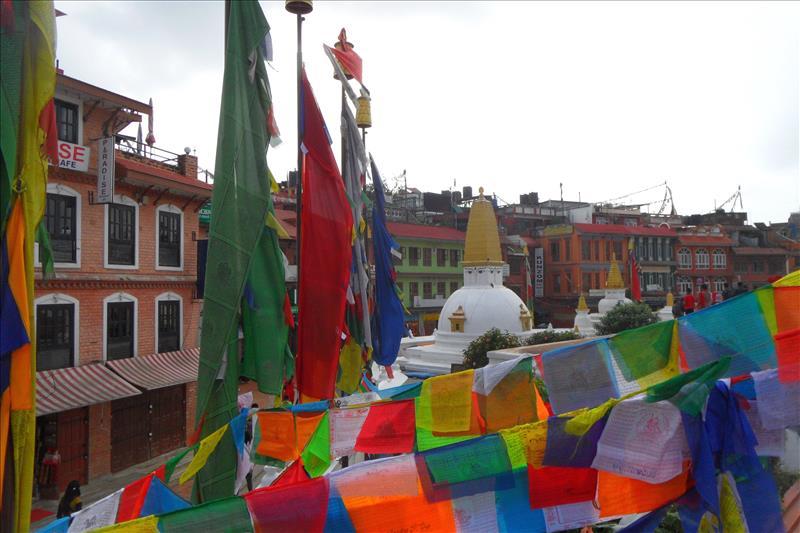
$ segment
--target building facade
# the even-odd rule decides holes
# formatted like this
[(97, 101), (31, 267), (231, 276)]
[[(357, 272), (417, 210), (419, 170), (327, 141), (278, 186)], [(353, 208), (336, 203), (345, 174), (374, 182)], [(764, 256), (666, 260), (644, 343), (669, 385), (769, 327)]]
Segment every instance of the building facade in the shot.
[[(211, 196), (212, 186), (198, 179), (197, 158), (189, 153), (172, 154), (119, 132), (153, 114), (151, 106), (58, 73), (55, 99), (61, 164), (50, 167), (45, 214), (42, 223), (48, 232), (56, 274), (45, 280), (39, 266), (35, 282), (35, 303), (37, 358), (37, 477), (41, 496), (56, 496), (72, 478), (84, 483), (93, 478), (112, 473), (184, 445), (193, 426), (198, 339), (202, 302), (197, 296), (197, 262), (198, 210)], [(98, 166), (113, 166), (113, 195), (108, 203), (99, 203)], [(45, 249), (37, 243), (37, 258), (41, 258)]]
[(678, 236), (675, 252), (677, 263), (675, 283), (677, 294), (699, 291), (702, 285), (707, 284), (709, 291), (721, 293), (733, 285), (734, 278), (732, 252), (735, 243), (717, 227), (693, 227), (682, 229)]
[(402, 258), (395, 258), (395, 265), (398, 287), (403, 294), (403, 303), (410, 314), (407, 319), (414, 334), (430, 334), (438, 321), (438, 315), (448, 296), (463, 286), (463, 273), (460, 266), (463, 256), (465, 233), (452, 228), (392, 222), (388, 222), (389, 231), (399, 245)]

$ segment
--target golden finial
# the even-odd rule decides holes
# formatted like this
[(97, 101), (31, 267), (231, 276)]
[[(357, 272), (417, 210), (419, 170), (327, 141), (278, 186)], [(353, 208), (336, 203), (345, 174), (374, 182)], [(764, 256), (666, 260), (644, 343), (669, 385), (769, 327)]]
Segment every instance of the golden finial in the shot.
[(584, 293), (581, 293), (579, 297), (578, 306), (576, 310), (577, 311), (589, 311), (589, 307), (588, 306), (585, 298)]
[(609, 272), (606, 283), (606, 287), (610, 289), (624, 289), (625, 287), (617, 262), (615, 253), (612, 252), (612, 257)]
[(492, 204), (483, 197), (483, 187), (479, 188), (480, 197), (473, 202), (470, 212), (467, 229), (463, 265), (468, 266), (499, 266), (503, 264), (500, 246), (500, 242), (497, 224)]
[(666, 306), (671, 308), (674, 304), (674, 297), (671, 291), (667, 293), (666, 298)]

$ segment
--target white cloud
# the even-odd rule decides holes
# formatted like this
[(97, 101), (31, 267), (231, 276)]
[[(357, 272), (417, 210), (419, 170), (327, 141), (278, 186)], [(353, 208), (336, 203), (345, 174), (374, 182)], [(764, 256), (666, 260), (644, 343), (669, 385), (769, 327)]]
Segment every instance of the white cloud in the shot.
[[(437, 192), (453, 185), (483, 185), (506, 201), (517, 201), (519, 193), (538, 191), (541, 198), (558, 197), (558, 182), (564, 182), (565, 198), (601, 201), (668, 180), (681, 213), (708, 211), (741, 186), (751, 221), (783, 220), (800, 206), (798, 83), (800, 8), (794, 3), (714, 3), (334, 2), (318, 0), (304, 24), (304, 55), (309, 76), (331, 132), (337, 132), (340, 92), (321, 47), (334, 42), (342, 25), (364, 59), (364, 78), (373, 96), (373, 123), (366, 140), (386, 177), (408, 170), (408, 184)], [(67, 74), (141, 100), (154, 97), (158, 145), (176, 152), (188, 145), (197, 149), (201, 166), (213, 168), (222, 74), (222, 2), (55, 2), (69, 16), (59, 18), (59, 59)], [(295, 20), (278, 1), (261, 2), (272, 30), (276, 56), (270, 75), (278, 120), (286, 143), (269, 153), (270, 166), (279, 178), (295, 166)], [(631, 199), (641, 203), (661, 199), (659, 191)]]

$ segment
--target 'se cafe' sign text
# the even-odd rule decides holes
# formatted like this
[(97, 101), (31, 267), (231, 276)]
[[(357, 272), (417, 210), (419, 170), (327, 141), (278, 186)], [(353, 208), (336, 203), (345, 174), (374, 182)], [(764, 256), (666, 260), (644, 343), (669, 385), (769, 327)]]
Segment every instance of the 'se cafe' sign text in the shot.
[(71, 170), (87, 172), (88, 168), (90, 155), (90, 148), (82, 145), (78, 145), (63, 141), (58, 141), (58, 145), (59, 167)]

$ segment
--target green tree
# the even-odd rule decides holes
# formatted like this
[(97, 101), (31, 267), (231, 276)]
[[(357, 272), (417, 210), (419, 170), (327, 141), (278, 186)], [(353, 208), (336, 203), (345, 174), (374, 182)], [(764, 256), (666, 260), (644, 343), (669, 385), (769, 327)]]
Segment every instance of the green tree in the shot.
[(464, 364), (467, 369), (474, 369), (483, 367), (488, 364), (487, 352), (495, 350), (518, 347), (521, 345), (518, 337), (506, 331), (501, 331), (496, 328), (491, 328), (485, 333), (470, 343), (464, 351)]
[(551, 343), (579, 339), (581, 338), (579, 334), (572, 330), (560, 332), (552, 330), (546, 330), (533, 334), (524, 341), (524, 345), (534, 345)]
[(631, 303), (618, 305), (601, 318), (600, 322), (597, 327), (597, 333), (601, 335), (607, 335), (648, 325), (657, 322), (658, 318), (648, 305), (644, 303), (637, 303), (633, 302)]

